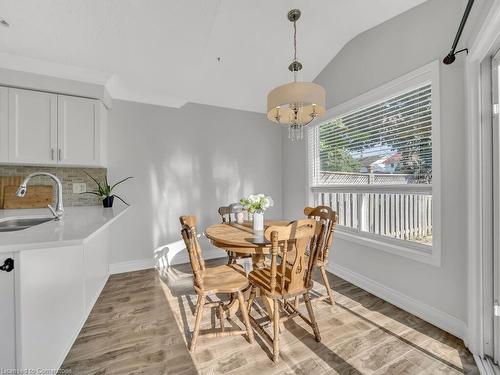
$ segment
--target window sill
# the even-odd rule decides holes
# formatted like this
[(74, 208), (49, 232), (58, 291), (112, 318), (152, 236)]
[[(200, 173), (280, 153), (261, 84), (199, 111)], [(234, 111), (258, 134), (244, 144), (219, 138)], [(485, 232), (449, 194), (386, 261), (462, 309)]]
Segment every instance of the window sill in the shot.
[(407, 258), (437, 267), (441, 267), (441, 257), (440, 250), (436, 245), (430, 246), (415, 243), (403, 244), (404, 241), (394, 240), (390, 238), (382, 239), (378, 236), (362, 233), (352, 230), (341, 228), (337, 226), (334, 236), (335, 238), (354, 243), (367, 247), (379, 250), (392, 254)]

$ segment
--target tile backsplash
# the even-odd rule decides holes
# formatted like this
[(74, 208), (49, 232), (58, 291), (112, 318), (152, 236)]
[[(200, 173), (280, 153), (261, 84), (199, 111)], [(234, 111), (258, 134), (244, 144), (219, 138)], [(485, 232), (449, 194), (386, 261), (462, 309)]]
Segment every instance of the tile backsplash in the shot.
[[(31, 173), (36, 172), (47, 172), (56, 175), (61, 181), (63, 189), (62, 193), (63, 197), (63, 204), (66, 206), (87, 206), (102, 205), (100, 198), (91, 194), (73, 194), (73, 183), (86, 183), (86, 191), (94, 190), (96, 187), (94, 182), (84, 172), (88, 173), (99, 181), (103, 180), (106, 174), (106, 168), (86, 168), (64, 167), (20, 166), (0, 165), (0, 176), (21, 176), (25, 177)], [(29, 184), (48, 185), (53, 185), (53, 181), (49, 178), (44, 176), (37, 176), (30, 180)]]

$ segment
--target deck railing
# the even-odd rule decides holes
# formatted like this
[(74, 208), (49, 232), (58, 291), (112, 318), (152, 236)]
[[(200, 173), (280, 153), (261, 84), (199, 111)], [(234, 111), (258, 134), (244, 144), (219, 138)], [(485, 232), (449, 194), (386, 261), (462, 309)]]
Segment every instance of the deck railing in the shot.
[(329, 206), (337, 212), (339, 225), (352, 230), (432, 245), (432, 185), (428, 184), (374, 185), (349, 185), (332, 185), (316, 186), (312, 188), (315, 205), (324, 205)]

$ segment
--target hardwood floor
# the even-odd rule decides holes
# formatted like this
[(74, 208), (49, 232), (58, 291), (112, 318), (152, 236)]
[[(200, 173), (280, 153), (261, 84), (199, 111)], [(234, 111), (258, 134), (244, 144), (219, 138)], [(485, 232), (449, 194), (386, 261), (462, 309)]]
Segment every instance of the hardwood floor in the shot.
[[(278, 374), (461, 374), (480, 374), (471, 355), (461, 340), (333, 275), (329, 274), (336, 301), (336, 306), (328, 305), (327, 300), (313, 299), (313, 305), (323, 340), (317, 344), (309, 326), (299, 319), (287, 322), (281, 337), (281, 359), (278, 366), (269, 359), (270, 351), (268, 345), (256, 334), (256, 342), (251, 346), (243, 336), (210, 339), (200, 336), (195, 353), (191, 353), (186, 349), (194, 323), (193, 313), (196, 300), (188, 265), (180, 265), (172, 268), (162, 277), (154, 269), (111, 276), (92, 312), (63, 364), (63, 369), (71, 369), (73, 374)], [(218, 328), (219, 321), (214, 311), (206, 310), (201, 329)], [(314, 295), (327, 294), (317, 274)], [(227, 328), (244, 326), (237, 317), (226, 323)], [(219, 260), (207, 262), (207, 266), (221, 264)], [(260, 313), (254, 310), (252, 314), (258, 319)]]

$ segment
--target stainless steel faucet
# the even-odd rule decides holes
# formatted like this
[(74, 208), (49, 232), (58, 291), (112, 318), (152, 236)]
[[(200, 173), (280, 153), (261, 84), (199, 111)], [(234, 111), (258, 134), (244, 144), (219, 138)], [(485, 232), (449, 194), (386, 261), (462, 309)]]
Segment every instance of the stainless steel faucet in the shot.
[(49, 177), (55, 181), (56, 185), (56, 206), (55, 210), (50, 204), (48, 207), (51, 211), (57, 221), (63, 216), (64, 212), (62, 194), (62, 185), (59, 179), (54, 175), (49, 173), (43, 172), (36, 172), (27, 176), (17, 190), (15, 194), (19, 197), (24, 197), (27, 191), (27, 184), (29, 180), (33, 177), (38, 176), (45, 176)]

